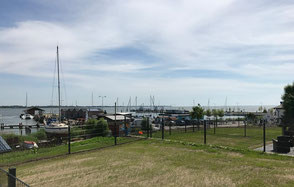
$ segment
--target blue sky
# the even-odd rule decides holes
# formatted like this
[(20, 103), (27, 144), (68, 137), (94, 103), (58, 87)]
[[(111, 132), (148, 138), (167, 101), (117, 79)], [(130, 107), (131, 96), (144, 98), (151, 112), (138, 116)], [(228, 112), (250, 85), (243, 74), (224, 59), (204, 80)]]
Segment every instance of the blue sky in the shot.
[[(120, 104), (127, 104), (130, 97), (138, 96), (138, 103), (148, 105), (150, 95), (155, 96), (155, 103), (169, 105), (192, 105), (194, 101), (205, 106), (209, 98), (211, 105), (224, 105), (227, 96), (229, 105), (279, 105), (284, 86), (293, 82), (294, 58), (294, 2), (286, 0), (281, 1), (267, 0), (209, 0), (205, 1), (191, 0), (176, 1), (164, 0), (127, 0), (123, 1), (93, 0), (62, 0), (58, 1), (42, 0), (1, 0), (0, 5), (0, 78), (1, 88), (0, 105), (24, 104), (27, 91), (30, 105), (51, 105), (53, 81), (56, 53), (56, 44), (60, 46), (60, 56), (63, 72), (63, 99), (63, 104), (90, 105), (93, 91), (95, 105), (101, 105), (100, 95), (106, 95), (105, 105), (113, 105), (118, 97)], [(55, 92), (52, 99), (56, 102)]]

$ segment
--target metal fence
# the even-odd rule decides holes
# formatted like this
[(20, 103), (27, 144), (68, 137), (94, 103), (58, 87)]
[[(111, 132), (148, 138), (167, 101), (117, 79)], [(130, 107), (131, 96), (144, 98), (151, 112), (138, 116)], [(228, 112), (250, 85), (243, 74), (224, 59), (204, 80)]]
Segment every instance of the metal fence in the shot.
[(200, 121), (192, 123), (175, 124), (168, 121), (163, 121), (159, 124), (157, 124), (161, 127), (157, 130), (157, 128), (153, 128), (151, 135), (154, 138), (166, 139), (204, 144), (216, 145), (230, 147), (235, 148), (261, 150), (259, 151), (270, 152), (273, 150), (272, 145), (272, 139), (276, 139), (277, 137), (282, 135), (282, 128), (268, 124), (263, 120), (258, 124), (250, 124), (246, 121), (231, 121), (227, 122), (225, 121), (205, 120)]
[(1, 168), (0, 169), (0, 187), (29, 187), (29, 185), (24, 182), (16, 177), (16, 168), (9, 168), (8, 172)]

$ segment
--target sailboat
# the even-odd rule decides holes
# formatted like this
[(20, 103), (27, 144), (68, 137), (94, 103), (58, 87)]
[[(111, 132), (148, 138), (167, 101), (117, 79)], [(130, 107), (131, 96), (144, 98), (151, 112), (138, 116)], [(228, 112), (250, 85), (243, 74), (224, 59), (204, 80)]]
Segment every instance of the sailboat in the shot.
[(68, 132), (68, 125), (65, 125), (67, 124), (61, 122), (61, 107), (60, 90), (60, 84), (59, 67), (59, 49), (57, 45), (57, 63), (58, 81), (58, 107), (59, 113), (58, 120), (52, 119), (50, 119), (46, 121), (44, 121), (44, 128), (47, 135), (52, 136), (67, 136)]
[[(25, 113), (20, 115), (20, 118), (26, 120), (30, 120), (34, 118), (34, 116), (30, 114), (27, 113), (25, 109), (24, 111)], [(27, 110), (27, 103), (28, 99), (27, 94), (26, 92), (26, 106), (25, 106)]]

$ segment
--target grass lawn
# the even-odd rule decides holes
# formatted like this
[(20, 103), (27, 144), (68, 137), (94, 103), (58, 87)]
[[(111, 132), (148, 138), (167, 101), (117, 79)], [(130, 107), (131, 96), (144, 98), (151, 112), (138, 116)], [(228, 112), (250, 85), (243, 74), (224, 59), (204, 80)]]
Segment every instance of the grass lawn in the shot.
[[(262, 127), (247, 127), (247, 135), (248, 136), (244, 137), (244, 127), (238, 127), (234, 128), (216, 128), (216, 135), (213, 129), (207, 129), (207, 144), (226, 146), (231, 147), (243, 149), (252, 149), (263, 146), (263, 131)], [(165, 138), (168, 139), (184, 141), (189, 142), (194, 142), (200, 144), (204, 143), (204, 134), (203, 129), (198, 132), (196, 126), (194, 133), (190, 128), (185, 134), (184, 129), (176, 130), (171, 131), (173, 132), (169, 136), (169, 131), (165, 131)], [(282, 131), (280, 127), (267, 127), (266, 132), (266, 139), (267, 143), (271, 143), (272, 138), (276, 138), (281, 135)], [(161, 132), (157, 132), (152, 134), (152, 138), (153, 137), (161, 138)]]
[(24, 164), (17, 167), (17, 176), (32, 186), (139, 186), (294, 186), (294, 158), (277, 155), (270, 155), (252, 151), (235, 151), (202, 145), (185, 145), (180, 143), (168, 142), (164, 142), (160, 140), (145, 140), (106, 149), (76, 154)]
[[(64, 144), (65, 145), (53, 146), (55, 147), (40, 148), (36, 153), (32, 150), (16, 151), (8, 153), (2, 154), (0, 156), (0, 166), (6, 165), (10, 165), (19, 163), (32, 160), (61, 155), (66, 155), (68, 152), (68, 145)], [(102, 147), (106, 147), (114, 145), (114, 137), (96, 137), (94, 138), (77, 142), (72, 142), (71, 145), (71, 151), (72, 153), (82, 151), (100, 148)], [(120, 137), (118, 138), (117, 139), (117, 143), (120, 144), (125, 143), (130, 141), (134, 141), (134, 138)]]

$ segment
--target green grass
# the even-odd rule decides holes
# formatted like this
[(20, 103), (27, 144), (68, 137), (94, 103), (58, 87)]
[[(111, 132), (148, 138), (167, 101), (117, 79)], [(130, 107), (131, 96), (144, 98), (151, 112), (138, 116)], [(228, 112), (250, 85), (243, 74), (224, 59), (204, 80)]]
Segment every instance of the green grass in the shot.
[[(262, 127), (247, 127), (247, 135), (248, 136), (244, 137), (244, 127), (238, 127), (234, 128), (216, 128), (216, 135), (213, 129), (207, 129), (207, 144), (226, 146), (244, 149), (252, 149), (263, 146), (263, 134)], [(184, 141), (189, 142), (194, 142), (200, 144), (204, 143), (204, 133), (203, 129), (198, 132), (196, 126), (194, 133), (190, 128), (185, 134), (184, 129), (178, 130), (173, 130), (169, 136), (169, 131), (165, 131), (165, 138), (168, 139)], [(271, 143), (272, 138), (276, 138), (281, 135), (281, 127), (267, 127), (266, 132), (266, 139), (267, 143)], [(152, 137), (161, 138), (161, 131), (154, 133), (153, 132)]]
[(157, 140), (150, 140), (146, 141), (142, 141), (92, 152), (76, 154), (65, 157), (39, 161), (18, 166), (17, 171), (17, 176), (32, 186), (294, 186), (294, 158), (285, 156), (264, 154), (260, 152), (239, 150), (229, 150), (200, 144), (190, 145), (182, 143), (169, 142)]
[[(61, 155), (64, 155), (68, 153), (68, 145), (64, 144), (64, 145), (55, 146), (53, 147), (41, 148), (37, 150), (37, 153), (32, 150), (16, 151), (3, 154), (0, 155), (0, 166), (3, 165), (12, 165), (16, 163), (19, 163), (32, 160), (44, 158)], [(114, 145), (114, 137), (97, 137), (90, 139), (71, 143), (71, 153), (76, 152), (88, 150), (95, 149), (103, 147), (107, 147), (113, 145)], [(134, 139), (130, 138), (117, 137), (117, 144), (124, 143), (131, 141), (134, 141)]]

